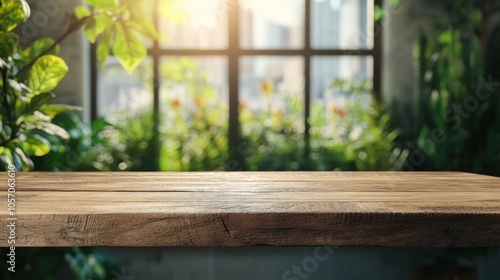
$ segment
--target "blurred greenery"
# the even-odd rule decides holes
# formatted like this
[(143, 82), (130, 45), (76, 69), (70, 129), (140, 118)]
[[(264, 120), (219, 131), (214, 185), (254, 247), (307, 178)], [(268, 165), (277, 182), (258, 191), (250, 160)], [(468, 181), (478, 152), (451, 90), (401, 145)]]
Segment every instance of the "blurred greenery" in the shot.
[[(107, 256), (91, 248), (16, 248), (16, 261), (15, 274), (7, 269), (7, 263), (2, 264), (0, 271), (0, 279), (7, 280), (29, 280), (33, 279), (48, 280), (64, 279), (69, 280), (85, 280), (92, 279), (99, 280), (112, 279), (113, 275), (120, 270), (116, 264)], [(9, 253), (7, 248), (0, 248), (0, 253), (4, 256)]]
[[(492, 81), (499, 81), (498, 68), (499, 56), (497, 50), (500, 37), (500, 28), (488, 30), (489, 17), (494, 8), (493, 2), (489, 1), (440, 1), (436, 5), (445, 16), (436, 16), (433, 31), (422, 31), (415, 43), (414, 54), (418, 82), (415, 86), (413, 115), (403, 116), (412, 120), (412, 129), (403, 129), (397, 142), (399, 146), (410, 149), (409, 161), (404, 164), (406, 170), (447, 170), (464, 171), (494, 175), (500, 175), (500, 147), (497, 143), (500, 139), (500, 99), (498, 84)], [(462, 9), (466, 5), (471, 8)]]
[[(185, 58), (170, 58), (161, 66), (169, 68), (164, 77), (167, 90), (174, 90), (183, 85), (183, 96), (175, 96), (162, 100), (159, 132), (160, 152), (156, 155), (153, 146), (153, 114), (150, 110), (135, 112), (118, 111), (110, 115), (121, 116), (113, 121), (101, 117), (90, 126), (84, 125), (74, 113), (64, 112), (56, 116), (53, 122), (69, 132), (70, 141), (44, 135), (50, 140), (52, 150), (44, 157), (33, 157), (37, 170), (63, 171), (76, 170), (114, 171), (137, 170), (154, 170), (155, 165), (153, 161), (157, 160), (161, 171), (195, 171), (226, 170), (231, 168), (228, 164), (227, 118), (228, 110), (227, 104), (219, 99), (204, 73), (193, 59)], [(303, 105), (297, 94), (276, 92), (271, 85), (261, 85), (263, 95), (284, 101), (281, 109), (272, 108), (270, 98), (265, 98), (261, 110), (255, 111), (240, 103), (240, 122), (242, 129), (242, 142), (238, 150), (246, 165), (243, 170), (398, 170), (407, 151), (396, 148), (393, 142), (397, 135), (396, 131), (389, 128), (390, 115), (372, 98), (367, 81), (353, 82), (341, 79), (332, 81), (330, 90), (349, 99), (345, 107), (333, 104), (326, 105), (319, 101), (313, 104), (310, 121), (311, 131), (309, 142), (309, 151), (306, 151), (306, 141), (304, 136)]]
[[(319, 101), (313, 103), (309, 122), (311, 126), (309, 144), (304, 137), (302, 103), (297, 94), (290, 94), (275, 92), (270, 93), (279, 95), (285, 103), (284, 109), (271, 109), (270, 104), (265, 104), (262, 112), (253, 112), (243, 106), (240, 119), (243, 129), (246, 159), (250, 170), (393, 170), (398, 168), (397, 161), (393, 160), (393, 154), (403, 156), (399, 150), (395, 150), (392, 142), (398, 133), (389, 130), (388, 123), (390, 118), (388, 114), (382, 112), (374, 99), (366, 82), (355, 82), (338, 79), (333, 81), (330, 89), (336, 91), (335, 94), (346, 95), (350, 101), (345, 107), (333, 104), (327, 105)], [(306, 151), (307, 144), (311, 145), (310, 150)], [(272, 101), (268, 98), (266, 102)]]
[(73, 113), (66, 111), (55, 116), (53, 122), (67, 131), (70, 136), (68, 141), (56, 137), (46, 136), (51, 143), (52, 150), (45, 156), (33, 158), (36, 171), (118, 171), (131, 170), (138, 171), (151, 169), (150, 141), (152, 141), (152, 113), (147, 113), (130, 115), (115, 125), (104, 118), (97, 119), (91, 126), (86, 125)]

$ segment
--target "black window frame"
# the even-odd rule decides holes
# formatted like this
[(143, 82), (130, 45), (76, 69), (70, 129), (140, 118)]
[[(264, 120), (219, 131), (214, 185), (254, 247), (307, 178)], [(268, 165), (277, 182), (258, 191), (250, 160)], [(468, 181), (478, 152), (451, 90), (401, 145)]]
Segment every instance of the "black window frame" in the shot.
[[(158, 41), (153, 42), (152, 47), (148, 49), (148, 57), (152, 59), (153, 69), (153, 115), (154, 139), (158, 139), (160, 91), (161, 82), (159, 72), (160, 58), (166, 56), (219, 56), (226, 57), (228, 61), (229, 103), (229, 127), (228, 134), (229, 162), (225, 169), (230, 171), (244, 169), (245, 163), (238, 154), (238, 148), (241, 144), (239, 116), (239, 88), (240, 58), (244, 56), (299, 56), (303, 58), (304, 64), (304, 121), (305, 157), (309, 154), (310, 125), (309, 120), (311, 109), (311, 61), (314, 56), (350, 56), (373, 57), (372, 89), (376, 99), (381, 100), (382, 65), (381, 61), (382, 47), (382, 26), (381, 21), (373, 23), (373, 47), (369, 49), (315, 49), (311, 47), (311, 0), (305, 0), (304, 19), (304, 46), (300, 49), (245, 49), (240, 46), (240, 11), (239, 0), (226, 0), (233, 2), (227, 4), (228, 27), (228, 45), (226, 49), (171, 49), (161, 48)], [(90, 76), (91, 80), (90, 113), (92, 122), (97, 118), (98, 82), (98, 69), (96, 57), (96, 46), (91, 43), (90, 52)], [(156, 26), (159, 27), (159, 17), (156, 11), (153, 19)], [(154, 141), (154, 150), (159, 151), (159, 141)], [(375, 5), (382, 6), (382, 0), (373, 0)], [(156, 2), (161, 0), (153, 0)]]

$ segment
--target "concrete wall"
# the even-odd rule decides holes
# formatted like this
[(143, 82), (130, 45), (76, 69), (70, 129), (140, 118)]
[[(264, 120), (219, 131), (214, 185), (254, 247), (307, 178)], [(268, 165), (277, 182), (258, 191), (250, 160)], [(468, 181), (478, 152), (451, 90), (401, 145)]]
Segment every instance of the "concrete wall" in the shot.
[(384, 5), (385, 17), (383, 20), (383, 48), (382, 59), (383, 63), (382, 97), (384, 101), (393, 104), (397, 104), (397, 111), (403, 117), (398, 119), (400, 127), (410, 128), (412, 124), (410, 118), (406, 117), (412, 115), (413, 107), (413, 97), (415, 82), (415, 69), (413, 57), (413, 47), (418, 34), (422, 30), (427, 30), (432, 29), (433, 17), (440, 12), (434, 6), (435, 2), (430, 1), (404, 0), (400, 0), (400, 4), (395, 8), (389, 1), (385, 1)]

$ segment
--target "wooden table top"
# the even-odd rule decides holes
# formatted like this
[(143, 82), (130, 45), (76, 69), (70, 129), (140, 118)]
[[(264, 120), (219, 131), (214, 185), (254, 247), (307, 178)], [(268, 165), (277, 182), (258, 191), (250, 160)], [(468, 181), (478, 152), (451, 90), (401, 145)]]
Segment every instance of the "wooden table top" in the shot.
[[(466, 173), (440, 172), (278, 172), (132, 173), (72, 173), (16, 172), (15, 210), (16, 224), (16, 247), (117, 246), (252, 246), (259, 245), (282, 246), (314, 246), (319, 245), (342, 246), (437, 247), (467, 247), (500, 246), (500, 178)], [(0, 175), (0, 217), (2, 230), (0, 241), (2, 248), (7, 246), (9, 215), (7, 208), (7, 172)]]

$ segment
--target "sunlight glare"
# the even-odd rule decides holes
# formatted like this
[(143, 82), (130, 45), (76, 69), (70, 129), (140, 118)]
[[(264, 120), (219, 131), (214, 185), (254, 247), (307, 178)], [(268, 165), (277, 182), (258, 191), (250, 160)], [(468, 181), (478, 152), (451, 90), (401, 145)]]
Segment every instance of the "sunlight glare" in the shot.
[(262, 18), (266, 18), (270, 22), (274, 22), (286, 26), (291, 26), (295, 25), (300, 18), (297, 18), (295, 13), (285, 12), (275, 12), (281, 10), (285, 7), (296, 7), (300, 5), (303, 1), (293, 0), (275, 0), (271, 1), (267, 0), (243, 0), (242, 5), (249, 8)]
[(225, 10), (227, 9), (227, 0), (183, 0), (182, 4), (186, 10), (191, 16), (190, 21), (193, 26), (198, 27), (216, 28), (220, 17), (224, 17)]

